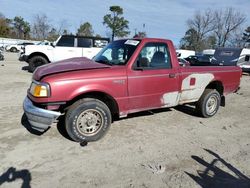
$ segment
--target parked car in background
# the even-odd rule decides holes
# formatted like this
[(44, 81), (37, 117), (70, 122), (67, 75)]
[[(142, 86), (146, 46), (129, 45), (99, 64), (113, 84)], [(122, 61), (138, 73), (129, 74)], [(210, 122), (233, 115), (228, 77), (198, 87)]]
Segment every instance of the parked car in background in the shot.
[(178, 49), (176, 50), (177, 56), (177, 57), (182, 58), (186, 58), (190, 56), (195, 55), (195, 51), (191, 50)]
[(217, 48), (215, 51), (214, 56), (212, 59), (211, 63), (214, 65), (229, 66), (237, 66), (237, 65), (246, 63), (249, 62), (245, 60), (249, 59), (246, 57), (250, 55), (250, 49), (244, 48)]
[(186, 60), (191, 64), (189, 65), (196, 66), (206, 66), (211, 65), (211, 58), (209, 56), (205, 55), (194, 55), (190, 56), (184, 59)]
[(204, 67), (200, 66), (192, 67), (190, 66), (180, 67), (172, 41), (163, 39), (144, 38), (142, 39), (125, 39), (112, 42), (102, 49), (92, 60), (82, 57), (69, 59), (42, 66), (37, 68), (33, 75), (31, 84), (23, 105), (25, 113), (32, 127), (42, 132), (46, 130), (62, 116), (65, 123), (59, 126), (64, 126), (70, 138), (78, 142), (84, 142), (95, 141), (103, 137), (108, 130), (115, 117), (125, 117), (129, 114), (137, 112), (161, 108), (166, 108), (184, 104), (195, 104), (197, 112), (202, 116), (207, 118), (215, 115), (218, 111), (220, 106), (225, 106), (225, 96), (230, 93), (238, 91), (242, 70), (238, 67), (208, 66)]
[(5, 48), (6, 51), (14, 52), (18, 52), (24, 47), (27, 45), (34, 45), (34, 43), (32, 42), (22, 42), (22, 43), (7, 45)]
[(206, 55), (210, 57), (213, 57), (215, 52), (215, 49), (206, 49), (201, 52), (203, 53), (201, 54)]
[(237, 65), (242, 68), (242, 71), (245, 72), (250, 73), (250, 53), (249, 55), (245, 55), (238, 60)]
[(4, 60), (4, 57), (3, 52), (4, 51), (0, 50), (0, 61)]
[(179, 58), (178, 59), (179, 65), (184, 67), (185, 66), (190, 66), (190, 63), (186, 60), (182, 58), (177, 57)]
[(84, 37), (69, 35), (62, 35), (51, 45), (44, 45), (26, 46), (20, 54), (19, 61), (26, 61), (29, 65), (29, 70), (32, 72), (39, 66), (53, 62), (74, 57), (86, 57), (90, 59), (94, 57), (103, 47), (109, 43), (109, 38)]

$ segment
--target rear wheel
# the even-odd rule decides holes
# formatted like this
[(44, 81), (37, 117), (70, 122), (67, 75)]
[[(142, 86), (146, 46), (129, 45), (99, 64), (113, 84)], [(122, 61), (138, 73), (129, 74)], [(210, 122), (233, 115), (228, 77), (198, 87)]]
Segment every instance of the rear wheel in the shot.
[(198, 112), (201, 116), (206, 117), (206, 118), (211, 117), (216, 114), (219, 109), (220, 104), (221, 102), (221, 97), (217, 90), (211, 89), (206, 89), (197, 103), (196, 108)]
[(45, 57), (41, 56), (36, 56), (32, 57), (29, 61), (29, 70), (30, 72), (34, 72), (37, 67), (48, 63), (47, 59)]
[(99, 100), (91, 98), (86, 98), (78, 101), (73, 104), (69, 109), (66, 114), (65, 121), (66, 130), (68, 134), (74, 141), (80, 142), (87, 141), (85, 142), (95, 141), (101, 139), (105, 134), (109, 128), (112, 120), (110, 111), (106, 104)]
[(17, 52), (18, 51), (17, 48), (13, 47), (10, 49), (10, 52)]

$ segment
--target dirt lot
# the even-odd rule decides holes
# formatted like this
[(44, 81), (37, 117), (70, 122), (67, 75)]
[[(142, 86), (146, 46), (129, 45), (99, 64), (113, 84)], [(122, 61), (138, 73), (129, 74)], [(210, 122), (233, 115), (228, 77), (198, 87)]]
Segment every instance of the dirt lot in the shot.
[(0, 167), (0, 187), (53, 187), (179, 187), (250, 187), (250, 85), (250, 76), (242, 76), (241, 90), (237, 94), (228, 95), (226, 99), (227, 104), (225, 108), (221, 108), (219, 112), (215, 117), (207, 119), (197, 117), (185, 107), (172, 108), (164, 110), (137, 114), (113, 123), (107, 135), (101, 141), (90, 143), (84, 147), (67, 139), (60, 134), (56, 126), (40, 136), (30, 133), (21, 123), (23, 113), (22, 103), (31, 80), (32, 75), (22, 69), (26, 64), (17, 60), (17, 54), (5, 53), (6, 61), (0, 63)]

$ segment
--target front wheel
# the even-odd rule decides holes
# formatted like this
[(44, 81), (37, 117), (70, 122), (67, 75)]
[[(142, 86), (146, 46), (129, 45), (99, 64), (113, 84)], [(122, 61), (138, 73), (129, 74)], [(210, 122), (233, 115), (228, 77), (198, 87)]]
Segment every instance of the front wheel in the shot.
[(80, 142), (87, 141), (85, 142), (95, 141), (101, 139), (105, 134), (109, 128), (112, 120), (110, 111), (106, 104), (99, 100), (91, 98), (86, 98), (78, 101), (73, 104), (69, 109), (66, 114), (65, 121), (66, 130), (68, 134), (74, 141)]
[(206, 117), (206, 118), (211, 117), (215, 115), (219, 109), (219, 108), (221, 101), (221, 97), (217, 90), (211, 89), (206, 89), (197, 103), (196, 108), (198, 112), (201, 116)]
[(36, 56), (32, 57), (29, 61), (29, 70), (30, 72), (34, 72), (37, 67), (48, 63), (47, 59), (45, 57), (41, 56)]

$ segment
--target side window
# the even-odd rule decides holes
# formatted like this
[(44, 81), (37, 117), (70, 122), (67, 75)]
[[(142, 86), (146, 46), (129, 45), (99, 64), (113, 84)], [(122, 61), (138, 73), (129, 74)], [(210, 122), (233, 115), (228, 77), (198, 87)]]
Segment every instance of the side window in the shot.
[(74, 47), (74, 37), (67, 36), (63, 36), (63, 38), (62, 36), (56, 45), (57, 46), (72, 47)]
[(171, 67), (170, 56), (168, 48), (166, 44), (164, 43), (147, 43), (143, 48), (137, 58), (136, 63), (134, 66), (135, 67), (139, 67), (147, 69), (170, 69)]
[(89, 48), (92, 47), (92, 39), (84, 38), (78, 38), (77, 45), (77, 47), (84, 47), (87, 48), (85, 47)]

